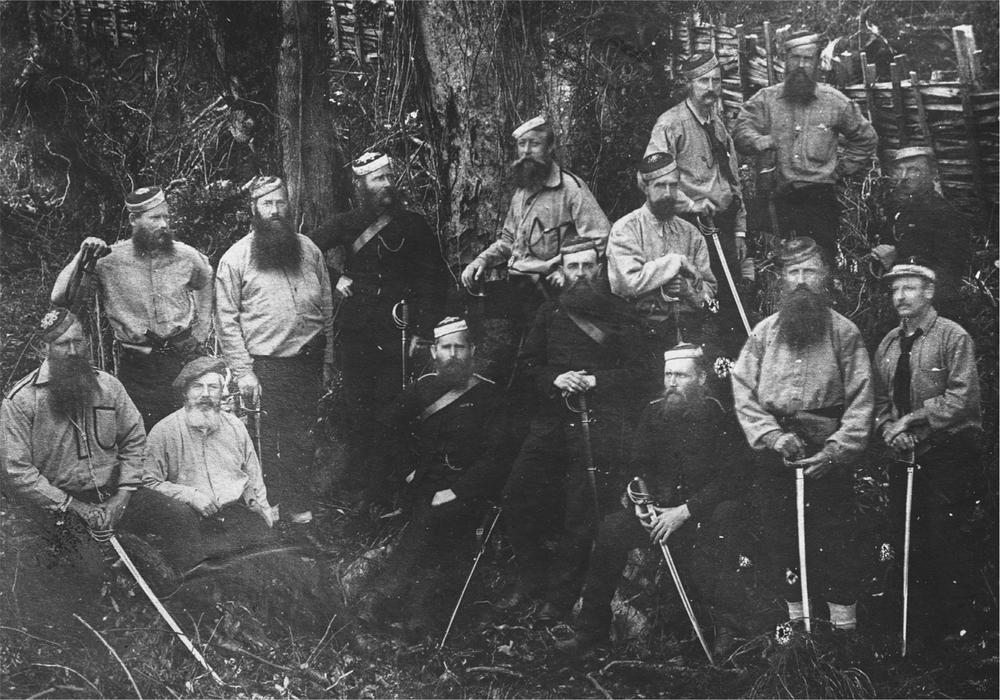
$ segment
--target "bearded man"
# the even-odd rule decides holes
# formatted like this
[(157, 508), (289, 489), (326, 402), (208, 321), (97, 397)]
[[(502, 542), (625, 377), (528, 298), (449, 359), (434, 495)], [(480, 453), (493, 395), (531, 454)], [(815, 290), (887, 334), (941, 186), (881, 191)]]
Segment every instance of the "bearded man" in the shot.
[(856, 627), (856, 601), (862, 573), (853, 541), (853, 467), (868, 445), (873, 413), (873, 387), (869, 356), (857, 326), (831, 308), (826, 289), (828, 273), (818, 245), (810, 238), (795, 238), (781, 244), (782, 284), (779, 311), (755, 326), (731, 372), (736, 412), (750, 446), (761, 454), (762, 463), (758, 480), (763, 526), (775, 579), (780, 581), (791, 621), (803, 617), (796, 537), (795, 468), (804, 468), (806, 505), (805, 520), (809, 578), (813, 592), (825, 596), (834, 628), (853, 631)]
[(174, 544), (182, 550), (176, 565), (185, 570), (208, 558), (272, 541), (269, 531), (273, 518), (258, 458), (246, 427), (231, 413), (222, 410), (226, 365), (221, 358), (203, 357), (187, 363), (173, 383), (174, 390), (183, 396), (184, 406), (160, 421), (149, 434), (147, 444), (149, 455), (145, 485), (187, 507), (178, 509), (185, 514), (183, 530), (175, 528)]
[(380, 416), (378, 424), (383, 444), (380, 454), (384, 473), (395, 473), (399, 485), (405, 484), (411, 520), (387, 562), (387, 568), (368, 603), (369, 614), (383, 623), (402, 617), (405, 631), (416, 638), (435, 624), (457, 595), (461, 580), (455, 572), (465, 564), (474, 541), (473, 532), (483, 517), (488, 501), (496, 496), (506, 474), (497, 457), (502, 436), (498, 411), (499, 393), (492, 382), (472, 372), (476, 348), (465, 319), (447, 316), (434, 329), (434, 343), (431, 349), (435, 370), (407, 387)]
[[(646, 204), (614, 222), (608, 244), (608, 275), (612, 292), (632, 302), (646, 324), (649, 358), (659, 358), (667, 348), (677, 344), (679, 335), (686, 341), (701, 341), (706, 306), (715, 298), (717, 283), (710, 265), (710, 259), (705, 239), (694, 225), (676, 215), (680, 177), (676, 160), (668, 153), (657, 152), (644, 157), (639, 166), (639, 187), (646, 198)], [(650, 359), (651, 367), (659, 365), (659, 359)]]
[(78, 569), (96, 579), (103, 569), (103, 555), (89, 532), (112, 532), (125, 517), (124, 525), (143, 521), (142, 513), (137, 515), (133, 495), (142, 483), (145, 440), (142, 419), (121, 383), (114, 376), (91, 367), (89, 344), (79, 319), (65, 308), (55, 308), (44, 316), (37, 331), (44, 359), (42, 365), (17, 382), (6, 397), (0, 410), (0, 465), (8, 492), (14, 499), (30, 507), (28, 513), (47, 542), (56, 543)]
[(482, 282), (487, 270), (504, 264), (508, 267), (511, 296), (510, 307), (518, 330), (530, 324), (536, 310), (550, 288), (560, 286), (563, 280), (557, 273), (562, 242), (574, 234), (594, 241), (596, 250), (604, 250), (610, 227), (610, 223), (587, 186), (579, 177), (558, 165), (555, 159), (556, 140), (554, 131), (546, 116), (537, 116), (521, 124), (512, 132), (518, 159), (512, 164), (512, 176), (516, 189), (512, 198), (498, 239), (477, 256), (462, 272), (462, 283), (471, 290)]
[[(579, 237), (565, 241), (560, 266), (568, 284), (556, 300), (543, 303), (527, 336), (519, 360), (522, 374), (534, 385), (538, 406), (503, 493), (506, 530), (514, 550), (518, 579), (513, 593), (500, 605), (511, 608), (532, 601), (542, 604), (536, 615), (540, 622), (555, 622), (571, 610), (578, 596), (599, 517), (616, 504), (624, 479), (618, 468), (628, 439), (629, 409), (642, 385), (643, 366), (639, 324), (628, 306), (608, 291), (596, 241)], [(551, 559), (543, 544), (548, 535), (558, 539), (557, 553)]]
[[(50, 296), (56, 305), (76, 306), (91, 293), (95, 283), (119, 348), (117, 375), (142, 415), (147, 430), (170, 411), (168, 396), (171, 381), (188, 358), (198, 355), (209, 334), (212, 308), (212, 269), (206, 257), (195, 249), (175, 239), (170, 224), (170, 211), (163, 190), (158, 187), (143, 187), (127, 196), (125, 202), (132, 231), (131, 238), (108, 246), (101, 238), (87, 237), (71, 262), (60, 272)], [(97, 259), (96, 264), (84, 265), (86, 259)]]
[(705, 393), (706, 375), (701, 347), (684, 343), (664, 352), (662, 396), (645, 407), (635, 434), (628, 474), (641, 475), (657, 502), (650, 517), (641, 520), (632, 509), (616, 511), (602, 521), (591, 558), (574, 637), (555, 646), (565, 653), (578, 653), (607, 640), (612, 620), (612, 599), (632, 549), (657, 544), (668, 544), (694, 602), (708, 604), (716, 627), (715, 647), (718, 653), (732, 647), (735, 633), (745, 632), (745, 595), (734, 577), (739, 565), (735, 537), (740, 528), (741, 498), (749, 485), (747, 466), (751, 460), (736, 419), (719, 401)]
[(284, 181), (275, 177), (257, 177), (249, 185), (253, 220), (251, 232), (235, 243), (221, 258), (215, 282), (217, 333), (226, 362), (233, 372), (243, 398), (263, 411), (261, 457), (265, 478), (276, 501), (283, 503), (286, 516), (291, 522), (302, 524), (312, 521), (310, 472), (314, 455), (314, 439), (310, 429), (315, 422), (320, 387), (333, 373), (333, 324), (332, 293), (329, 274), (321, 252), (310, 239), (295, 232)]
[(400, 341), (400, 328), (393, 318), (402, 312), (395, 306), (402, 301), (406, 305), (409, 343), (406, 353), (412, 359), (419, 345), (429, 343), (435, 321), (443, 315), (448, 275), (437, 238), (422, 215), (406, 208), (396, 184), (392, 160), (382, 153), (364, 153), (352, 166), (359, 207), (333, 216), (309, 235), (322, 252), (342, 245), (345, 252), (344, 270), (334, 285), (340, 308), (337, 316), (339, 351), (343, 380), (348, 441), (353, 442), (355, 458), (345, 465), (339, 485), (347, 489), (372, 488), (370, 464), (381, 438), (376, 425), (376, 413), (393, 399), (400, 389), (400, 372), (404, 357)]
[(929, 261), (936, 275), (934, 301), (936, 309), (947, 318), (961, 322), (965, 316), (960, 290), (962, 277), (968, 273), (972, 257), (972, 239), (970, 222), (941, 195), (936, 184), (937, 168), (933, 149), (926, 147), (907, 147), (892, 153), (888, 171), (892, 184), (887, 220), (880, 237), (882, 242), (871, 251), (887, 272), (897, 261), (915, 257)]
[[(836, 190), (837, 179), (851, 175), (866, 166), (875, 152), (878, 137), (870, 122), (862, 116), (857, 105), (833, 87), (816, 82), (820, 50), (819, 34), (801, 31), (789, 36), (785, 42), (785, 77), (783, 83), (764, 88), (743, 104), (734, 127), (733, 136), (736, 146), (745, 154), (773, 153), (776, 158), (777, 182), (775, 193), (775, 206), (781, 237), (810, 236), (821, 246), (829, 265), (835, 261), (837, 249), (837, 228), (840, 216)], [(838, 158), (838, 142), (843, 155)]]

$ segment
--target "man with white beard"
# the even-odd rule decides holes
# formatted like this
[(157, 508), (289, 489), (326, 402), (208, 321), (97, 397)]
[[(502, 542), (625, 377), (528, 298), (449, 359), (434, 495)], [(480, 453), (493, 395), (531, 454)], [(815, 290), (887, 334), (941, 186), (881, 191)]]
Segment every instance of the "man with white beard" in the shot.
[[(209, 333), (212, 308), (212, 270), (207, 258), (194, 248), (176, 240), (170, 224), (170, 209), (163, 190), (158, 187), (143, 187), (128, 195), (125, 200), (132, 232), (131, 238), (108, 246), (100, 237), (86, 237), (74, 259), (59, 273), (51, 294), (52, 303), (69, 307), (91, 293), (93, 283), (98, 285), (102, 303), (120, 349), (117, 375), (141, 414), (147, 431), (169, 411), (169, 385), (186, 360), (198, 354)], [(80, 268), (87, 257), (98, 260), (90, 271)]]
[(243, 397), (253, 402), (259, 399), (263, 411), (261, 459), (272, 492), (290, 522), (302, 524), (312, 522), (310, 476), (314, 453), (314, 439), (309, 428), (315, 423), (317, 405), (323, 381), (329, 379), (333, 370), (333, 324), (332, 293), (328, 271), (321, 252), (310, 239), (295, 232), (287, 191), (281, 178), (260, 176), (249, 184), (253, 222), (251, 232), (235, 243), (220, 259), (215, 283), (217, 331), (227, 365), (232, 369)]

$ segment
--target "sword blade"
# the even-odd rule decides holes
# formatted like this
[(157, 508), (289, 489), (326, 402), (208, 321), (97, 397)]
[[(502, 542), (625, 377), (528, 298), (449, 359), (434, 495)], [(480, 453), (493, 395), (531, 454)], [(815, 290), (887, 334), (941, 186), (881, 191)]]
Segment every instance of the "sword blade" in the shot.
[(911, 526), (912, 504), (915, 465), (911, 463), (907, 467), (907, 480), (905, 502), (904, 552), (903, 571), (903, 600), (902, 623), (902, 645), (901, 654), (904, 658), (907, 654), (908, 614), (909, 580), (911, 536)]
[(800, 569), (800, 586), (805, 627), (806, 633), (811, 633), (811, 613), (808, 592), (807, 561), (805, 527), (804, 474), (804, 468), (798, 467), (796, 471), (796, 498), (798, 545)]

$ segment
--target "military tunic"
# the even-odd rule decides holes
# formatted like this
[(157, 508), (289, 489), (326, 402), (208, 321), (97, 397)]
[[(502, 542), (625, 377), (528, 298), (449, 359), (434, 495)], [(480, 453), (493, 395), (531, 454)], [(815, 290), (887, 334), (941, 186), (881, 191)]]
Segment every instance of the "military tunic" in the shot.
[[(569, 397), (568, 404), (552, 381), (566, 371), (587, 371), (595, 377), (597, 386), (585, 395), (591, 412), (590, 441), (596, 466), (597, 497), (603, 513), (617, 501), (624, 478), (620, 468), (628, 439), (629, 409), (644, 387), (643, 361), (640, 329), (627, 304), (605, 292), (596, 294), (593, 303), (570, 308), (565, 305), (565, 293), (560, 302), (546, 302), (539, 309), (519, 359), (525, 377), (534, 384), (541, 400), (504, 491), (505, 524), (518, 561), (519, 586), (524, 593), (537, 594), (546, 586), (550, 602), (567, 609), (578, 595), (599, 513), (594, 513), (593, 498), (585, 467), (584, 435), (581, 416), (569, 408), (570, 404), (579, 410), (579, 398)], [(598, 343), (571, 318), (570, 312), (594, 324), (607, 336)], [(549, 531), (561, 538), (556, 557), (550, 564), (541, 543)], [(551, 515), (565, 503), (563, 522), (552, 522)]]

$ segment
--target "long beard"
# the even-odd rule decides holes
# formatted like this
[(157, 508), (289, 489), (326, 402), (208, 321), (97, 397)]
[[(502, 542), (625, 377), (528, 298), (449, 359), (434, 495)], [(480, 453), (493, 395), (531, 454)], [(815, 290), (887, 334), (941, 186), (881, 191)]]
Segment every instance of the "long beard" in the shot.
[(90, 406), (99, 388), (96, 376), (88, 360), (80, 356), (74, 357), (50, 358), (49, 363), (50, 372), (49, 385), (51, 407), (55, 414), (64, 417), (74, 417)]
[(254, 233), (251, 245), (251, 261), (258, 270), (276, 270), (295, 271), (299, 269), (302, 257), (302, 246), (294, 230), (290, 217), (274, 219), (263, 219), (255, 212), (253, 218)]
[(664, 198), (654, 201), (648, 201), (648, 206), (650, 210), (657, 219), (663, 221), (667, 221), (674, 217), (677, 203), (676, 199), (670, 198)]
[(541, 188), (547, 179), (551, 170), (551, 162), (547, 163), (528, 157), (523, 157), (514, 163), (512, 167), (512, 178), (516, 187), (533, 191)]
[(782, 290), (778, 315), (778, 339), (798, 351), (817, 344), (827, 337), (832, 326), (832, 320), (830, 312), (830, 301), (825, 293), (813, 291), (804, 285), (800, 285), (794, 288)]
[(791, 101), (800, 104), (806, 104), (815, 99), (816, 87), (816, 81), (802, 68), (798, 68), (787, 75), (784, 81), (784, 94)]
[(185, 407), (185, 418), (188, 425), (193, 428), (210, 432), (215, 431), (219, 426), (221, 420), (219, 404), (210, 400), (200, 400), (192, 403), (188, 403)]
[(435, 363), (435, 367), (438, 377), (449, 386), (456, 386), (465, 382), (472, 374), (472, 363), (471, 359), (465, 360), (454, 359), (450, 360), (440, 360)]
[(688, 412), (693, 402), (691, 397), (680, 391), (665, 390), (662, 395), (663, 400), (660, 404), (660, 410), (662, 415), (669, 418), (677, 418), (682, 416)]
[(159, 233), (152, 233), (143, 228), (135, 230), (131, 239), (135, 252), (140, 256), (147, 256), (153, 253), (159, 252), (168, 253), (172, 252), (174, 247), (174, 240), (172, 231), (169, 229)]

